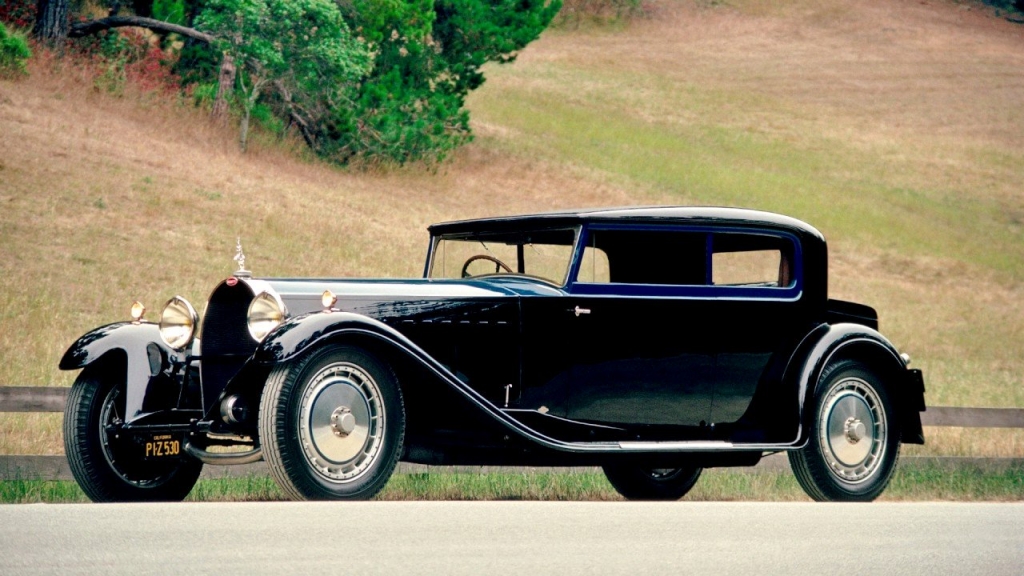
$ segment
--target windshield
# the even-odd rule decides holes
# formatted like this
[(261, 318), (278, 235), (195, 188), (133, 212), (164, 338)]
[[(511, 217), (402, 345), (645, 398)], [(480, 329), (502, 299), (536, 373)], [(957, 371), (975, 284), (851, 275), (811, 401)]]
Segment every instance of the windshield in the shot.
[(499, 233), (468, 233), (438, 237), (434, 242), (428, 278), (464, 278), (503, 274), (515, 274), (538, 278), (558, 286), (564, 285), (571, 261), (577, 233), (576, 229), (522, 231)]

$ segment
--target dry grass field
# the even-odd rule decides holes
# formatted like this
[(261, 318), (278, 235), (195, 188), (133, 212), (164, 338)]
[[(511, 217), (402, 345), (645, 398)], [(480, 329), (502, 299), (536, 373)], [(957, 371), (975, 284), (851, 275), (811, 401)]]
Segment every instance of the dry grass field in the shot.
[[(38, 58), (28, 80), (0, 82), (0, 385), (69, 385), (75, 376), (55, 368), (64, 349), (83, 331), (125, 317), (134, 298), (147, 303), (152, 318), (174, 293), (201, 304), (213, 285), (232, 271), (235, 237), (241, 235), (250, 268), (264, 276), (419, 276), (430, 223), (447, 219), (574, 207), (645, 204), (743, 205), (790, 214), (816, 225), (830, 241), (832, 295), (877, 306), (885, 333), (924, 370), (932, 405), (1024, 407), (1024, 73), (1024, 29), (975, 3), (938, 0), (908, 3), (898, 0), (688, 1), (656, 0), (644, 17), (627, 22), (551, 29), (512, 65), (489, 67), (487, 83), (468, 100), (478, 139), (436, 170), (419, 167), (348, 172), (310, 160), (297, 145), (262, 138), (241, 156), (233, 129), (210, 126), (204, 113), (160, 98), (99, 92), (83, 69)], [(929, 429), (930, 445), (907, 453), (1024, 456), (1024, 432)], [(61, 453), (59, 415), (0, 415), (0, 453)]]

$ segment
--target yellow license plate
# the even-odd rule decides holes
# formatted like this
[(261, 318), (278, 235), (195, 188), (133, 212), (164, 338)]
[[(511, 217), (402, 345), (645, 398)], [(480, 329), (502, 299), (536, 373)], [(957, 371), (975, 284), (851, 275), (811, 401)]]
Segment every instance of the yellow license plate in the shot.
[(145, 443), (145, 457), (174, 457), (179, 455), (181, 451), (181, 445), (180, 440), (173, 439), (172, 435), (163, 435), (154, 437)]

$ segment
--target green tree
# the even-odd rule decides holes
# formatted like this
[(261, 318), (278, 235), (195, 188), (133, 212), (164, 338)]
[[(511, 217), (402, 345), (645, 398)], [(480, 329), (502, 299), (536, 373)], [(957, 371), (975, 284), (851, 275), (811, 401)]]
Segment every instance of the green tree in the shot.
[(238, 66), (237, 83), (242, 96), (243, 115), (240, 127), (240, 145), (244, 152), (247, 144), (250, 117), (254, 106), (269, 89), (280, 94), (289, 112), (313, 123), (320, 123), (320, 117), (332, 110), (349, 106), (356, 84), (370, 69), (370, 55), (365, 44), (351, 34), (335, 3), (330, 0), (208, 0), (196, 20), (196, 28), (213, 35), (215, 47), (233, 60)]
[(359, 86), (354, 108), (337, 110), (323, 127), (322, 152), (340, 162), (346, 162), (353, 158), (385, 159), (401, 163), (419, 160), (441, 160), (451, 151), (471, 138), (468, 113), (464, 107), (466, 94), (484, 83), (481, 66), (490, 61), (505, 63), (513, 61), (518, 51), (539, 36), (561, 7), (561, 0), (348, 0), (342, 3), (345, 17), (372, 49), (374, 56), (374, 68)]

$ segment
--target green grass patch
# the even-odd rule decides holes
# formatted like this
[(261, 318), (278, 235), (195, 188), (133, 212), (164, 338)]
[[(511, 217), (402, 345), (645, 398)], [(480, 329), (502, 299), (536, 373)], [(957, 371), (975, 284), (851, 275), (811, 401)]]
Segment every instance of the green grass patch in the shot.
[(484, 474), (458, 473), (415, 473), (395, 475), (377, 498), (381, 500), (534, 500), (557, 501), (595, 501), (621, 499), (601, 473), (592, 472), (512, 473), (495, 472)]
[[(622, 501), (601, 472), (552, 472), (533, 473), (494, 472), (483, 474), (461, 473), (415, 473), (395, 475), (376, 499), (385, 501), (483, 501), (487, 500), (578, 501)], [(972, 467), (951, 469), (937, 465), (898, 470), (880, 501), (1024, 501), (1024, 468), (1013, 468), (1001, 471), (987, 471)], [(695, 487), (683, 500), (692, 501), (809, 501), (790, 471), (752, 473), (738, 470), (714, 469), (705, 472)], [(186, 500), (202, 502), (249, 501), (283, 501), (284, 496), (272, 479), (264, 476), (201, 480)], [(52, 481), (17, 480), (0, 482), (0, 503), (67, 503), (88, 502), (87, 498), (73, 481)]]

